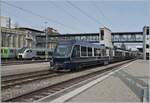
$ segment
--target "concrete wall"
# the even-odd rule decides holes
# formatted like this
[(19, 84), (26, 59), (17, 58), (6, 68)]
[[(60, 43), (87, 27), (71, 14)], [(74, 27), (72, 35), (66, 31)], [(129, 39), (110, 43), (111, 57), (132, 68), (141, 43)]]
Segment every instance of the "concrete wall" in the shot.
[[(147, 55), (146, 54), (146, 53), (150, 55), (150, 28), (148, 26), (144, 26), (143, 31), (143, 41), (144, 39), (143, 44), (143, 57), (144, 59), (148, 59)], [(146, 47), (147, 44), (149, 47)], [(148, 33), (149, 31), (149, 35)]]
[[(108, 28), (104, 27), (102, 28), (100, 28), (100, 44), (103, 44), (107, 47), (113, 48), (112, 41), (111, 29), (110, 31)], [(104, 32), (104, 39), (102, 39), (102, 29)]]

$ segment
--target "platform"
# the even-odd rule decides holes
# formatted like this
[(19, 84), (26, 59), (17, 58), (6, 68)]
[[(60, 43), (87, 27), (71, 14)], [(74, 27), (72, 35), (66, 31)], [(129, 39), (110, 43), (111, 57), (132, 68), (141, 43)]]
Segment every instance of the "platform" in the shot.
[(120, 69), (110, 73), (107, 75), (103, 77), (97, 79), (89, 83), (66, 94), (50, 102), (54, 103), (71, 102), (77, 103), (82, 102), (86, 103), (87, 102), (129, 102), (139, 102), (144, 101), (144, 102), (148, 101), (149, 94), (148, 90), (149, 74), (149, 61), (141, 60), (137, 60), (130, 63), (125, 66), (120, 68)]
[(49, 68), (49, 62), (43, 62), (41, 63), (37, 63), (27, 64), (15, 65), (1, 66), (1, 76), (13, 75), (18, 74), (32, 72), (37, 71), (48, 70)]

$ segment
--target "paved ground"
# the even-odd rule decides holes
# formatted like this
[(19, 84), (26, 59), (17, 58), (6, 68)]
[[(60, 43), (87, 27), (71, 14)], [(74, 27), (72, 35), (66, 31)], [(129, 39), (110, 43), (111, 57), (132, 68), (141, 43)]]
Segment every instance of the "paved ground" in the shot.
[(11, 75), (23, 73), (31, 72), (35, 71), (48, 70), (49, 68), (49, 62), (44, 62), (40, 63), (36, 63), (28, 64), (14, 65), (5, 66), (1, 66), (1, 76)]
[[(145, 87), (148, 87), (148, 77), (149, 79), (148, 72), (149, 72), (148, 67), (148, 61), (140, 60), (138, 60), (131, 63), (127, 66), (122, 68), (114, 73), (112, 73), (109, 77), (101, 79), (101, 78), (98, 79), (100, 79), (98, 83), (86, 89), (86, 86), (88, 86), (88, 84), (69, 93), (61, 97), (54, 101), (53, 102), (61, 101), (74, 102), (85, 102), (83, 103), (90, 102), (113, 102), (140, 102), (143, 98), (143, 91)], [(93, 81), (94, 82), (97, 80)]]

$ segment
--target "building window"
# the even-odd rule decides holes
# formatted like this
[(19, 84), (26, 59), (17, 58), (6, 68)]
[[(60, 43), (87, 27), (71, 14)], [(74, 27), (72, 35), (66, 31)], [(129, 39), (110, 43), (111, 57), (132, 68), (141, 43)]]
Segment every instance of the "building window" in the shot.
[(101, 40), (104, 40), (104, 30), (101, 30)]
[(146, 34), (149, 35), (149, 29), (146, 29)]
[(146, 60), (149, 60), (149, 53), (146, 53)]
[(149, 44), (146, 44), (146, 48), (149, 48)]

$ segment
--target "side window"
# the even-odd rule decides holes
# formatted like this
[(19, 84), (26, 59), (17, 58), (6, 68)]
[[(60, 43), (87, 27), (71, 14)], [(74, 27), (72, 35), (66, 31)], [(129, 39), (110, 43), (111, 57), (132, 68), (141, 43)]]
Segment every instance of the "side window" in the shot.
[(25, 52), (32, 52), (32, 50), (28, 50)]
[(41, 56), (46, 54), (45, 53), (44, 51), (37, 51), (36, 54), (40, 56), (41, 54)]
[(106, 56), (106, 49), (102, 49), (102, 56)]
[(94, 56), (101, 56), (101, 50), (97, 48), (94, 48)]
[(96, 56), (96, 48), (94, 48), (94, 56)]
[(81, 56), (87, 56), (87, 51), (86, 47), (81, 46)]
[(92, 56), (92, 48), (88, 47), (88, 56)]
[(4, 53), (7, 54), (7, 50), (5, 49), (4, 48)]
[(13, 53), (13, 51), (14, 50), (10, 49), (10, 53)]
[(75, 47), (74, 45), (72, 57), (80, 57), (80, 47), (81, 46), (77, 45)]
[(48, 54), (50, 56), (52, 56), (53, 53), (49, 51)]

